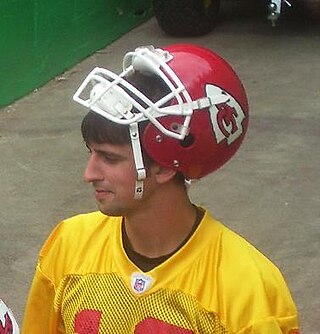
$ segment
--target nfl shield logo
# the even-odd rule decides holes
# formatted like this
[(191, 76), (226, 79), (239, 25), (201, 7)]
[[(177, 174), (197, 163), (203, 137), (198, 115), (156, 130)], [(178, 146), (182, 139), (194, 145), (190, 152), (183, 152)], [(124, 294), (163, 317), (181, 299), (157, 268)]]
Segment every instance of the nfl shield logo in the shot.
[(146, 284), (145, 280), (144, 280), (141, 278), (136, 278), (134, 285), (134, 290), (138, 292), (142, 292), (143, 291), (145, 287), (145, 282)]
[(131, 276), (131, 286), (134, 292), (138, 294), (141, 294), (147, 291), (151, 286), (153, 281), (152, 277), (149, 276), (142, 273), (136, 272), (134, 272)]

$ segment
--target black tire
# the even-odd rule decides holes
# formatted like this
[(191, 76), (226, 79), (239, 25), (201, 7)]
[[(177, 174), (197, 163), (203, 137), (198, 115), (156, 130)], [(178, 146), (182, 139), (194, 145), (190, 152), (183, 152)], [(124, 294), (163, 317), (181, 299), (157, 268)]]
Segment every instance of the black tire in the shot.
[(170, 35), (177, 36), (199, 36), (210, 32), (213, 28), (216, 21), (220, 6), (220, 0), (153, 0), (153, 8), (156, 19), (161, 29)]
[(304, 9), (304, 10), (306, 17), (311, 18), (311, 19), (319, 22), (320, 20), (320, 0), (304, 0), (302, 1)]

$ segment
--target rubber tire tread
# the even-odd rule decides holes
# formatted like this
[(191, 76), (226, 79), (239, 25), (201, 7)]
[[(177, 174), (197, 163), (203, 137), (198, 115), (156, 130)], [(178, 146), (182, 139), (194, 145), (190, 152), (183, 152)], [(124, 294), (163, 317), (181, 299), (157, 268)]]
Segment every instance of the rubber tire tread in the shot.
[(318, 22), (320, 21), (320, 0), (304, 0), (303, 2), (302, 0), (304, 12), (306, 17)]
[(182, 37), (203, 35), (209, 33), (213, 28), (216, 21), (220, 6), (220, 0), (213, 0), (211, 6), (207, 9), (203, 7), (203, 0), (153, 0), (153, 11), (160, 28), (168, 34), (173, 36)]

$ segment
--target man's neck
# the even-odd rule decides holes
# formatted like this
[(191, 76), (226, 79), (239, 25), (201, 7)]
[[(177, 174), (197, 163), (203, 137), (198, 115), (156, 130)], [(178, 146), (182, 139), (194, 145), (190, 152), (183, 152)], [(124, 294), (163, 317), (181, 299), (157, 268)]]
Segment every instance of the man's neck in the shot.
[(158, 193), (149, 205), (142, 210), (126, 217), (124, 222), (126, 233), (134, 251), (142, 255), (153, 258), (165, 255), (174, 251), (183, 241), (191, 231), (196, 219), (196, 208), (193, 206), (184, 190), (164, 194)]
[(135, 251), (134, 250), (130, 242), (126, 233), (124, 223), (122, 225), (122, 240), (124, 249), (127, 255), (132, 262), (144, 272), (147, 272), (151, 270), (167, 260), (182, 247), (186, 244), (196, 230), (200, 223), (204, 215), (204, 211), (197, 207), (197, 216), (193, 226), (191, 230), (187, 236), (183, 241), (174, 251), (162, 256), (154, 258), (147, 257), (140, 254)]

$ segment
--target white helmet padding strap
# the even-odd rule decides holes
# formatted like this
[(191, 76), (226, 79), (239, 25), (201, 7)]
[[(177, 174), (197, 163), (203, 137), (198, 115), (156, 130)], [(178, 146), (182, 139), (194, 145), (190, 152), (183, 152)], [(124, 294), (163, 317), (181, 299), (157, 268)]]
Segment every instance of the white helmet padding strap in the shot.
[(146, 172), (145, 167), (143, 161), (142, 152), (141, 148), (138, 124), (136, 123), (132, 123), (134, 124), (131, 124), (129, 129), (130, 131), (130, 135), (132, 148), (137, 174), (137, 175), (134, 198), (137, 199), (141, 199), (143, 195), (143, 181), (146, 177)]

